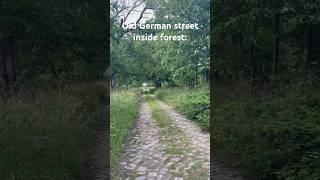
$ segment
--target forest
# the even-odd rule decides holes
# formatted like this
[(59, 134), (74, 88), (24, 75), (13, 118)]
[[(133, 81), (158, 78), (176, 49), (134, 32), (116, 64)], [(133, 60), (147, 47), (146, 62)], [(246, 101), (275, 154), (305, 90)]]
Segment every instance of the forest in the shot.
[[(138, 0), (134, 1), (116, 0), (110, 3), (111, 15), (111, 60), (110, 82), (111, 88), (110, 121), (111, 177), (115, 179), (134, 179), (145, 178), (155, 175), (164, 179), (189, 178), (208, 179), (208, 167), (202, 170), (201, 165), (188, 165), (187, 158), (180, 162), (172, 162), (164, 165), (172, 156), (173, 160), (178, 156), (186, 156), (187, 146), (180, 143), (185, 142), (170, 143), (169, 139), (179, 138), (177, 131), (181, 128), (170, 129), (178, 118), (169, 114), (163, 103), (173, 107), (175, 111), (194, 122), (203, 132), (197, 130), (186, 134), (203, 134), (209, 144), (209, 98), (210, 54), (209, 37), (210, 5), (210, 0), (159, 0)], [(141, 144), (148, 144), (148, 146), (159, 146), (166, 144), (165, 152), (151, 152), (154, 147), (137, 151), (145, 146)], [(209, 157), (208, 151), (206, 155), (199, 155), (207, 165)], [(154, 157), (160, 169), (154, 169), (155, 165), (149, 159)], [(154, 129), (159, 132), (158, 137), (147, 130)], [(135, 161), (125, 158), (131, 156), (142, 159)], [(182, 127), (180, 134), (181, 140), (186, 136)], [(161, 161), (151, 154), (168, 159)], [(184, 173), (183, 168), (189, 168), (189, 173)], [(150, 137), (155, 138), (151, 144), (148, 140)], [(157, 141), (162, 138), (168, 139), (168, 141)], [(186, 137), (186, 142), (190, 141), (190, 137)], [(151, 133), (145, 137), (140, 136)], [(205, 148), (210, 148), (208, 143)], [(137, 136), (137, 140), (132, 140)], [(143, 155), (138, 154), (143, 151)], [(175, 170), (175, 166), (180, 170)], [(167, 172), (171, 170), (177, 172)], [(200, 147), (191, 147), (196, 149)], [(136, 134), (133, 132), (141, 132)], [(129, 167), (124, 164), (129, 164)]]
[(1, 0), (0, 5), (0, 179), (6, 180), (47, 179), (90, 179), (90, 170), (87, 166), (91, 157), (89, 150), (95, 144), (96, 133), (102, 131), (103, 127), (107, 126), (105, 114), (105, 106), (107, 102), (108, 94), (105, 78), (108, 61), (108, 32), (107, 15), (108, 9), (105, 1), (97, 0), (90, 1), (84, 0), (68, 0), (64, 1), (50, 0), (39, 1), (35, 0)]
[[(207, 86), (209, 82), (209, 1), (203, 1), (195, 2), (195, 8), (190, 1), (181, 6), (183, 3), (176, 1), (169, 1), (168, 3), (153, 1), (147, 1), (147, 5), (140, 11), (152, 10), (161, 7), (161, 11), (155, 11), (155, 18), (151, 20), (151, 18), (138, 18), (131, 24), (140, 24), (140, 21), (152, 21), (152, 24), (175, 24), (189, 22), (197, 22), (203, 26), (199, 31), (185, 31), (184, 33), (192, 38), (189, 42), (179, 43), (171, 41), (165, 42), (157, 42), (133, 41), (132, 34), (138, 34), (143, 35), (147, 33), (155, 33), (159, 34), (167, 32), (167, 28), (161, 29), (128, 29), (122, 29), (121, 26), (126, 20), (120, 21), (123, 15), (121, 13), (126, 8), (132, 7), (121, 3), (123, 1), (115, 1), (113, 6), (111, 3), (111, 85), (113, 89), (124, 87), (126, 88), (133, 87), (140, 87), (143, 82), (149, 82), (158, 87), (165, 85), (172, 87), (176, 86), (193, 88)], [(179, 32), (172, 30), (168, 32), (179, 34)], [(181, 9), (191, 9), (187, 12)], [(171, 16), (175, 18), (166, 18), (166, 16)], [(142, 12), (141, 17), (146, 16)], [(125, 17), (131, 17), (127, 13)], [(187, 50), (192, 48), (192, 52)], [(140, 0), (135, 3), (139, 4)], [(192, 17), (188, 16), (193, 13)]]
[(267, 179), (299, 180), (320, 179), (320, 140), (320, 65), (320, 2), (316, 0), (312, 1), (292, 1), (288, 0), (264, 1), (256, 0), (222, 1), (212, 1), (211, 30), (211, 46), (212, 50), (211, 73), (211, 93), (212, 101), (211, 112), (212, 124), (211, 129), (214, 145), (213, 153), (215, 157), (238, 169), (250, 179), (262, 180)]
[[(77, 179), (94, 179), (98, 176), (108, 178), (109, 162), (112, 176), (119, 177), (122, 163), (128, 163), (123, 167), (137, 170), (137, 175), (154, 177), (164, 172), (166, 177), (206, 179), (211, 167), (211, 177), (230, 178), (229, 174), (241, 174), (241, 179), (264, 180), (319, 180), (320, 175), (320, 0), (268, 0), (124, 0), (111, 0), (109, 4), (101, 0), (41, 0), (1, 0), (0, 5), (0, 179), (8, 180)], [(128, 149), (136, 152), (133, 157), (143, 157), (149, 154), (162, 157), (165, 152), (170, 158), (157, 164), (167, 167), (153, 173), (153, 163), (145, 165), (152, 170), (123, 158)], [(198, 24), (198, 29), (122, 29), (125, 22), (148, 24)], [(153, 35), (162, 34), (188, 37), (186, 41), (134, 41), (132, 35), (143, 35), (147, 33)], [(132, 134), (133, 130), (144, 133)], [(110, 144), (110, 159), (107, 152)], [(137, 142), (142, 144), (131, 144), (127, 142)], [(218, 171), (225, 168), (231, 168), (225, 171)]]

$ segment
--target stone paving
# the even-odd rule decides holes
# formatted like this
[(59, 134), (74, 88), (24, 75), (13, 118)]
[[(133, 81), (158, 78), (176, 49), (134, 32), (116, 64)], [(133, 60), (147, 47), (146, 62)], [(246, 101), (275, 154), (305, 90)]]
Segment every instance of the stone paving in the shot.
[[(171, 107), (164, 103), (159, 101), (160, 106), (167, 112), (169, 116), (175, 123), (179, 128), (183, 130), (186, 135), (191, 140), (193, 148), (199, 150), (201, 155), (210, 157), (210, 135), (205, 133), (202, 133), (199, 127), (195, 124), (178, 113)], [(244, 180), (238, 172), (232, 169), (223, 166), (222, 164), (215, 160), (211, 161), (213, 162), (211, 170), (212, 170), (211, 175), (211, 179), (216, 180)]]
[[(159, 101), (157, 101), (167, 118), (170, 119), (170, 124), (160, 128), (152, 118), (152, 112), (147, 102), (142, 102), (138, 120), (136, 121), (124, 150), (120, 158), (119, 167), (117, 178), (114, 177), (111, 179), (128, 180), (208, 180), (210, 175), (209, 173), (210, 165), (210, 135), (201, 131), (199, 127), (176, 112), (169, 106)], [(213, 174), (210, 179), (223, 180), (242, 180), (239, 175), (227, 169), (218, 167), (217, 165), (213, 165)]]

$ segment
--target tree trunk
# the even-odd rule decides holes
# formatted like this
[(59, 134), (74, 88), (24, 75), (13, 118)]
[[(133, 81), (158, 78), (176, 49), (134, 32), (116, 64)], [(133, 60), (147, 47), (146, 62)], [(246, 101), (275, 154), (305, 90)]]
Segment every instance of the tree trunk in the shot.
[(129, 85), (127, 77), (128, 77), (128, 74), (126, 78), (125, 79), (125, 83), (127, 91), (129, 89)]
[(250, 54), (251, 70), (251, 81), (253, 82), (256, 76), (256, 65), (254, 55), (254, 45), (255, 47), (254, 43), (254, 39), (253, 37), (251, 41)]
[(161, 88), (162, 86), (161, 79), (160, 81), (157, 77), (157, 79), (155, 79), (155, 87), (157, 88)]
[(4, 36), (6, 37), (2, 37), (0, 41), (1, 41), (1, 51), (0, 66), (1, 78), (4, 83), (7, 90), (8, 90), (9, 94), (13, 94), (16, 95), (17, 93), (16, 80), (17, 82), (17, 73), (16, 54), (16, 45), (13, 37), (8, 37)]
[(195, 72), (196, 70), (195, 75), (195, 87), (193, 88), (197, 88), (198, 80), (198, 62), (196, 65)]
[(279, 33), (280, 25), (280, 13), (276, 13), (274, 16), (275, 27), (274, 32), (274, 44), (273, 57), (272, 80), (271, 85), (272, 83), (272, 88), (274, 91), (277, 87), (277, 83), (279, 79), (279, 49), (280, 37)]
[(116, 87), (116, 78), (114, 74), (112, 75), (111, 76), (111, 88), (113, 91)]
[(255, 22), (253, 29), (253, 33), (251, 41), (250, 52), (250, 57), (251, 69), (251, 73), (250, 71), (251, 75), (250, 90), (252, 92), (250, 92), (253, 97), (255, 93), (255, 89), (256, 73), (256, 63), (254, 55), (255, 47), (255, 36), (257, 29), (257, 25)]
[(209, 69), (206, 69), (204, 73), (204, 82), (209, 83), (210, 81), (210, 73)]
[(4, 40), (1, 36), (0, 39), (0, 91), (3, 88), (4, 84), (4, 71), (5, 65), (4, 67), (5, 54), (6, 50), (5, 52), (5, 45)]
[(312, 55), (312, 25), (310, 24), (306, 24), (304, 28), (304, 68), (305, 76), (306, 80), (310, 81), (310, 67)]

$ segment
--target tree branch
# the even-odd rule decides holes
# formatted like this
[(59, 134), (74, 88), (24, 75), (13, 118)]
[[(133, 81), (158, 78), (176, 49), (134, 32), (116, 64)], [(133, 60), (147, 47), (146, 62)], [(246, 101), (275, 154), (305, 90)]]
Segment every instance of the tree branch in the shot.
[(139, 23), (141, 19), (142, 19), (145, 12), (147, 10), (151, 9), (152, 11), (152, 8), (149, 8), (145, 7), (141, 12), (139, 17), (136, 22), (137, 23)]
[(120, 26), (124, 25), (123, 24), (127, 19), (133, 10), (139, 6), (145, 1), (143, 0), (141, 2), (135, 5), (129, 10), (127, 14), (123, 19), (122, 21), (121, 19), (121, 23)]

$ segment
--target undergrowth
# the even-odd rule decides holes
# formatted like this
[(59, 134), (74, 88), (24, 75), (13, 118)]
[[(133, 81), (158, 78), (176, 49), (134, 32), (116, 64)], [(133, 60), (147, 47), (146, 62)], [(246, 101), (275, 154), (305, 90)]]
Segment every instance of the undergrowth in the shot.
[(79, 179), (84, 169), (86, 161), (88, 146), (91, 142), (91, 131), (103, 123), (103, 102), (106, 95), (106, 89), (101, 83), (91, 83), (90, 84), (72, 85), (54, 90), (41, 90), (32, 93), (27, 90), (20, 91), (17, 97), (0, 101), (0, 179), (10, 179), (21, 180), (30, 179), (34, 180), (51, 179), (57, 179), (66, 180)]
[(180, 89), (176, 88), (178, 89), (158, 89), (155, 94), (156, 94), (156, 97), (174, 106), (177, 110), (183, 114), (191, 120), (192, 120), (199, 124), (201, 128), (207, 131), (209, 131), (210, 123), (209, 119), (210, 107), (209, 90), (207, 89), (200, 89), (194, 90)]
[(223, 101), (224, 96), (216, 97), (220, 103), (215, 105), (212, 116), (214, 124), (213, 128), (215, 145), (216, 149), (223, 149), (228, 155), (234, 155), (233, 163), (246, 168), (248, 174), (254, 179), (266, 179), (274, 180), (278, 179), (285, 180), (316, 180), (320, 179), (320, 101), (320, 97), (316, 92), (308, 93), (300, 91), (296, 91), (273, 97), (251, 102), (245, 99), (233, 98)]

